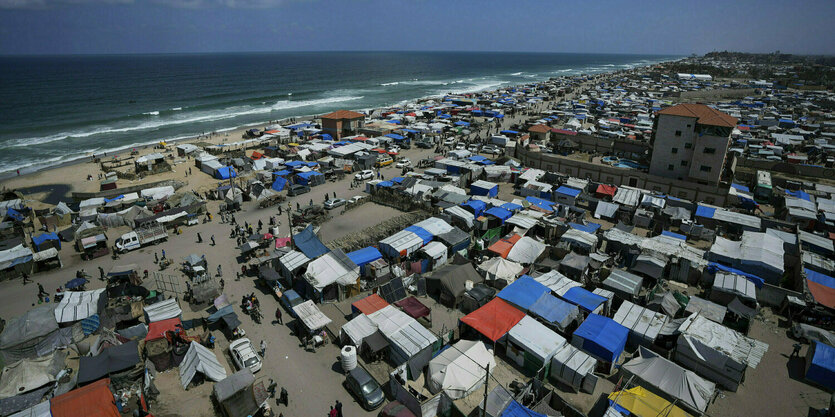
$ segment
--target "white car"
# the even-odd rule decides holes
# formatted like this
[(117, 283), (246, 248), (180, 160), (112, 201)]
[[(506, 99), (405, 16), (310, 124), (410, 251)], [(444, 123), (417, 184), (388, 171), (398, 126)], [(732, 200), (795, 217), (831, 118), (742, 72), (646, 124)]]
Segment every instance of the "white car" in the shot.
[(466, 149), (466, 145), (463, 143), (458, 143), (455, 147), (456, 150), (462, 150)]
[(495, 155), (499, 155), (501, 154), (501, 150), (497, 147), (493, 145), (489, 145), (482, 148), (481, 152), (490, 154)]
[(396, 168), (403, 168), (412, 166), (410, 159), (406, 158), (404, 158), (402, 159), (396, 163)]
[(374, 177), (374, 172), (371, 170), (364, 170), (357, 172), (355, 175), (355, 179), (360, 180), (373, 179)]
[(442, 143), (446, 146), (450, 146), (454, 145), (455, 141), (453, 138), (448, 138)]
[(354, 204), (366, 198), (366, 196), (362, 195), (358, 195), (351, 197), (348, 201), (349, 204)]
[(262, 368), (262, 360), (256, 351), (250, 340), (247, 338), (241, 338), (232, 342), (229, 347), (230, 353), (236, 365), (239, 370), (246, 368), (250, 369), (251, 372), (256, 373)]
[(479, 145), (477, 144), (471, 144), (467, 150), (475, 154), (479, 153)]

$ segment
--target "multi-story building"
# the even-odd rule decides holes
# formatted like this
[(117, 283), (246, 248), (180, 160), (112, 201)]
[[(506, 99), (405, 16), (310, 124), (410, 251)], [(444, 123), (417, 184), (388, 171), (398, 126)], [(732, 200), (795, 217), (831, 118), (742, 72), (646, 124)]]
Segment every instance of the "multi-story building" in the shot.
[(736, 118), (705, 105), (688, 103), (676, 105), (662, 110), (657, 113), (652, 141), (652, 154), (649, 173), (653, 175), (695, 182), (707, 185), (716, 185), (720, 182), (726, 162), (731, 133), (737, 122)]
[(357, 134), (359, 129), (363, 127), (363, 123), (365, 118), (365, 114), (347, 110), (340, 110), (321, 116), (322, 124), (322, 130), (326, 133), (330, 134), (334, 139), (339, 139), (346, 136)]

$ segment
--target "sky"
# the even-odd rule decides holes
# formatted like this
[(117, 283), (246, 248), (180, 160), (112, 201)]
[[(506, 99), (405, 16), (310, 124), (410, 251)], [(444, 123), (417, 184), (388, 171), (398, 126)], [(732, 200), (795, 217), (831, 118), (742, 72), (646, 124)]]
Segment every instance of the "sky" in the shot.
[(155, 0), (0, 0), (0, 54), (82, 54), (283, 51), (408, 50), (499, 51), (661, 54), (701, 54), (712, 51), (780, 52), (802, 54), (835, 54), (835, 0), (781, 1), (770, 0), (632, 1), (596, 0), (480, 0)]

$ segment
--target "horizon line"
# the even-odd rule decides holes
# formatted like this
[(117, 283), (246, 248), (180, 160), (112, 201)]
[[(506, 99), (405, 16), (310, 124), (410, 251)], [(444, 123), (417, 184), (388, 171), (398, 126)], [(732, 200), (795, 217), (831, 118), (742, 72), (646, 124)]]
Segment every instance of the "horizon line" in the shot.
[(634, 53), (612, 52), (584, 52), (562, 51), (532, 51), (498, 50), (493, 51), (487, 50), (282, 50), (264, 50), (262, 51), (227, 51), (187, 52), (128, 52), (74, 53), (22, 53), (8, 54), (0, 53), (0, 57), (4, 58), (15, 57), (81, 57), (104, 56), (136, 56), (167, 55), (214, 55), (257, 54), (326, 53), (484, 53), (507, 54), (536, 54), (547, 55), (554, 54), (577, 55), (619, 55), (628, 56), (632, 55), (649, 56), (671, 56), (688, 57), (693, 55), (700, 56), (704, 54), (662, 53)]

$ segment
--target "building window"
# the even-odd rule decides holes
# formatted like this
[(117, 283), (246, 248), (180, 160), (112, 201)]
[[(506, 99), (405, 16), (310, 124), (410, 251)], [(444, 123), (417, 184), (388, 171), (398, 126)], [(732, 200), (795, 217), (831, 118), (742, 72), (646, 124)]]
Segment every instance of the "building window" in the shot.
[(689, 128), (692, 126), (689, 124), (687, 124), (686, 127)]
[(682, 134), (683, 133), (679, 130), (677, 130), (676, 132), (675, 130), (675, 135), (676, 137), (680, 137)]
[(705, 147), (703, 152), (706, 154), (714, 154), (716, 153), (716, 149), (714, 148)]
[(688, 163), (688, 161), (684, 160), (683, 159), (680, 163), (681, 166), (683, 167), (687, 167)]
[(674, 170), (674, 166), (673, 164), (669, 164), (667, 168), (669, 171), (673, 171)]
[(704, 165), (703, 165), (700, 167), (700, 171), (705, 172), (711, 172), (712, 168), (712, 167)]
[(692, 148), (692, 144), (690, 143), (685, 143), (684, 146), (685, 149), (690, 149)]
[(678, 148), (672, 148), (671, 151), (672, 154), (677, 154), (678, 152)]

